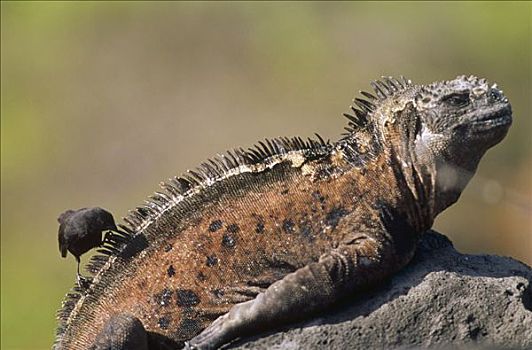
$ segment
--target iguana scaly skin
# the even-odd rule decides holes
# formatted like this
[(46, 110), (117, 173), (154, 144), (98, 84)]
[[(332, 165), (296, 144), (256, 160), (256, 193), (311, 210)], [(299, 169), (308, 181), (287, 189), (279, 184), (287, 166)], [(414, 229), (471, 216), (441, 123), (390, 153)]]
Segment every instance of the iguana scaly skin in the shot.
[(504, 138), (512, 121), (510, 104), (495, 85), (491, 86), (483, 79), (461, 76), (455, 80), (415, 86), (405, 79), (384, 78), (372, 83), (374, 94), (362, 92), (366, 99), (355, 98), (345, 136), (335, 143), (301, 138), (267, 140), (248, 150), (237, 149), (203, 164), (196, 170), (162, 185), (163, 189), (125, 218), (127, 235), (111, 234), (102, 253), (91, 261), (88, 268), (95, 275), (88, 289), (75, 288), (67, 297), (59, 314), (60, 322), (55, 349), (175, 348), (184, 346), (202, 349), (215, 348), (236, 338), (302, 319), (328, 307), (342, 297), (380, 282), (407, 264), (413, 255), (420, 235), (431, 226), (436, 215), (457, 200), (485, 152)]

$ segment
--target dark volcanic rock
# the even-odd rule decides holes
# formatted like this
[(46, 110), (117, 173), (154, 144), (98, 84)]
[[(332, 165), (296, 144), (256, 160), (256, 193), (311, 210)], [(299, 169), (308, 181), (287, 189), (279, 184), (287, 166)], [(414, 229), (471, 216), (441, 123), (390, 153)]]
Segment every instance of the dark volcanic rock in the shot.
[(446, 237), (434, 232), (428, 232), (424, 237), (412, 262), (386, 284), (365, 293), (358, 293), (325, 314), (317, 315), (314, 319), (253, 338), (244, 339), (234, 344), (232, 349), (370, 349), (377, 348), (396, 349), (429, 348), (450, 349), (463, 348), (532, 349), (532, 268), (511, 258), (487, 255), (467, 255), (458, 253)]

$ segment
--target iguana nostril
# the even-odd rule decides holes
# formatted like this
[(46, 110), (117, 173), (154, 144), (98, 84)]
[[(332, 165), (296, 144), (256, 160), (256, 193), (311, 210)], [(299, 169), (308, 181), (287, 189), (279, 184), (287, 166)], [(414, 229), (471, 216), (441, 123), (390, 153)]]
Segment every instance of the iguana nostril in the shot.
[(488, 94), (488, 95), (490, 102), (493, 102), (502, 101), (504, 97), (501, 91), (495, 88), (491, 88)]

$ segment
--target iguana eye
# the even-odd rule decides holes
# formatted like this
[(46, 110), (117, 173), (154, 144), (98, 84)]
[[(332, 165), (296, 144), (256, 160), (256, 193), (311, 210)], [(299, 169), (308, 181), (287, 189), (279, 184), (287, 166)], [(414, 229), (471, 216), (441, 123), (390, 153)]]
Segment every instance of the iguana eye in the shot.
[(447, 96), (442, 99), (443, 102), (454, 107), (464, 107), (468, 105), (470, 101), (469, 97), (469, 93), (465, 92), (466, 93), (455, 93)]

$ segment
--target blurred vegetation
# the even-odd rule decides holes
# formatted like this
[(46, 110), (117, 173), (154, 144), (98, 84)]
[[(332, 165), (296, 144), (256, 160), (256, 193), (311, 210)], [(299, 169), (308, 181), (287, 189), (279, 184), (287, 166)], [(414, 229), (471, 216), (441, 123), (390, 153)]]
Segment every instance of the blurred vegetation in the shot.
[(65, 293), (74, 284), (76, 264), (72, 258), (61, 260), (56, 242), (57, 214), (68, 208), (101, 205), (121, 217), (157, 188), (158, 182), (181, 172), (220, 151), (236, 146), (251, 145), (260, 138), (284, 135), (310, 136), (315, 132), (336, 140), (346, 122), (340, 116), (358, 89), (367, 89), (370, 80), (383, 75), (404, 75), (416, 82), (425, 83), (471, 73), (499, 83), (514, 107), (514, 125), (505, 141), (486, 155), (476, 177), (459, 202), (437, 219), (436, 228), (450, 236), (461, 251), (508, 255), (532, 264), (531, 224), (531, 3), (490, 2), (446, 3), (217, 3), (93, 2), (1, 2), (1, 231), (1, 348), (6, 349), (30, 349), (49, 348), (54, 338), (55, 314)]

